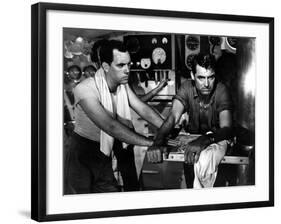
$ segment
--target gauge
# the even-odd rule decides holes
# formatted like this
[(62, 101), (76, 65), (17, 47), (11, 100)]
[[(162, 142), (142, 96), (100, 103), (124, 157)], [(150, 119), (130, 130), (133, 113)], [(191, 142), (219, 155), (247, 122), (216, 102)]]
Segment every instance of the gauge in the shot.
[(152, 38), (152, 42), (151, 40), (152, 44), (157, 44), (157, 38)]
[(187, 67), (191, 70), (192, 69), (192, 65), (194, 58), (196, 55), (197, 54), (190, 54), (186, 59), (186, 63)]
[(186, 45), (188, 49), (193, 51), (197, 49), (198, 49), (199, 45), (199, 39), (197, 37), (193, 36), (188, 36), (188, 38), (186, 40)]
[(231, 37), (227, 37), (226, 40), (230, 47), (236, 49), (237, 47), (237, 38)]
[(221, 43), (221, 38), (217, 36), (210, 36), (209, 39), (210, 44), (214, 45), (215, 46), (219, 46)]
[(84, 41), (85, 40), (81, 37), (77, 37), (75, 41), (75, 42), (79, 43), (83, 43)]
[(140, 64), (141, 62), (141, 67), (144, 69), (148, 69), (151, 65), (151, 59), (149, 58), (142, 58)]
[(82, 74), (81, 71), (76, 67), (78, 66), (73, 66), (68, 69), (69, 71), (66, 73), (69, 79), (73, 80), (74, 82), (78, 82), (81, 78)]
[(168, 39), (165, 37), (162, 38), (162, 43), (165, 44), (167, 44), (168, 43)]
[(163, 64), (165, 62), (166, 58), (166, 53), (164, 49), (160, 47), (156, 48), (155, 48), (152, 53), (152, 57), (153, 61), (155, 64), (160, 64), (158, 63)]
[(130, 38), (127, 42), (126, 45), (128, 52), (133, 53), (137, 53), (139, 51), (140, 47), (139, 40), (135, 37)]
[(69, 59), (73, 58), (73, 54), (67, 50), (66, 50), (64, 54), (64, 57), (68, 59)]

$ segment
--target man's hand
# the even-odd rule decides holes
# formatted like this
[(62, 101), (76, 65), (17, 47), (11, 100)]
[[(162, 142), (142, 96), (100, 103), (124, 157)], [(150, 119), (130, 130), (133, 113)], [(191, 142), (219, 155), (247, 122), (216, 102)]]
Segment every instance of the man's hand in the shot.
[(184, 152), (190, 142), (191, 142), (199, 137), (199, 135), (178, 135), (175, 140), (178, 142), (178, 150), (176, 151), (180, 152)]
[(185, 147), (184, 155), (184, 159), (185, 163), (193, 164), (197, 162), (200, 156), (202, 150), (203, 150), (210, 144), (210, 140), (207, 136), (203, 135), (188, 143)]
[(161, 146), (152, 146), (148, 148), (147, 152), (147, 156), (148, 162), (153, 163), (158, 163), (162, 162), (163, 158), (163, 153), (165, 157), (166, 155), (167, 157), (167, 147)]

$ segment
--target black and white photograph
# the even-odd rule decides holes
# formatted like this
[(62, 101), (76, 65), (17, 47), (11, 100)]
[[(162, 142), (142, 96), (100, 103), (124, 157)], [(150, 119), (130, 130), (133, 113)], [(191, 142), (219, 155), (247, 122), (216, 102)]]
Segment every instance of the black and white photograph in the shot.
[(37, 221), (49, 221), (124, 216), (145, 215), (274, 206), (274, 119), (273, 115), (274, 105), (273, 91), (274, 19), (269, 17), (212, 14), (143, 9), (45, 3), (39, 3), (32, 6), (32, 97), (32, 101), (31, 217)]
[(64, 69), (63, 73), (64, 87), (63, 103), (64, 113), (64, 194), (79, 194), (174, 189), (223, 187), (255, 184), (255, 67), (256, 62), (255, 47), (255, 38), (188, 34), (155, 33), (107, 30), (64, 28), (63, 32), (64, 60)]
[(13, 0), (4, 2), (1, 8), (1, 135), (1, 203), (0, 223), (31, 224), (39, 223), (70, 224), (194, 224), (258, 224), (280, 219), (281, 209), (281, 137), (281, 87), (281, 16), (278, 1), (247, 1), (203, 0), (197, 1), (175, 0), (170, 1), (158, 0), (33, 0), (27, 1)]

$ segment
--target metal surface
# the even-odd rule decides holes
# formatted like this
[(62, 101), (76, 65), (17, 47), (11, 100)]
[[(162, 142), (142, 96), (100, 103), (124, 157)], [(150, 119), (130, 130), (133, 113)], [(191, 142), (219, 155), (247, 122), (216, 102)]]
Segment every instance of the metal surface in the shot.
[(237, 101), (235, 106), (236, 114), (237, 124), (250, 131), (254, 132), (255, 128), (255, 79), (256, 72), (255, 59), (255, 39), (251, 38), (240, 38), (237, 48)]
[[(224, 156), (224, 157), (221, 162), (223, 164), (231, 164), (244, 165), (248, 165), (249, 163), (249, 159), (248, 157), (238, 156)], [(168, 158), (163, 158), (164, 161), (180, 162), (184, 162), (184, 153), (178, 152), (171, 152), (170, 154), (169, 152)]]

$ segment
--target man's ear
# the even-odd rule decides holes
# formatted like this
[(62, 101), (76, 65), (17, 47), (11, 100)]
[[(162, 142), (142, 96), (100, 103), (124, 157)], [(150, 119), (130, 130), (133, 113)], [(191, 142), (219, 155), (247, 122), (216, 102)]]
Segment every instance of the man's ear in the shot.
[(195, 80), (195, 76), (192, 71), (190, 73), (192, 80)]
[(107, 62), (103, 62), (102, 65), (103, 68), (105, 72), (108, 72), (109, 71), (109, 67), (110, 67), (108, 63)]

